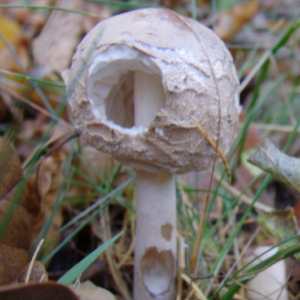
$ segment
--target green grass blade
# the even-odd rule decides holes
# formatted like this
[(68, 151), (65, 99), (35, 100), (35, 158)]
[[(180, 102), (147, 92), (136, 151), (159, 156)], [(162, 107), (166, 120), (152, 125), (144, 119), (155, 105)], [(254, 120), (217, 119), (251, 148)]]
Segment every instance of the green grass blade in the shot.
[(62, 284), (67, 285), (71, 284), (76, 278), (82, 274), (85, 269), (93, 262), (97, 259), (99, 255), (103, 252), (120, 237), (123, 233), (124, 232), (121, 232), (112, 238), (104, 244), (99, 247), (92, 252), (86, 257), (78, 263), (66, 273), (57, 281)]
[(101, 198), (92, 205), (80, 213), (69, 222), (62, 227), (60, 228), (59, 232), (60, 232), (66, 229), (90, 212), (99, 206), (103, 204), (111, 198), (112, 199), (118, 195), (121, 192), (130, 184), (134, 181), (134, 178), (131, 178), (109, 193), (103, 197)]
[[(254, 88), (253, 95), (249, 108), (250, 111), (255, 106), (257, 101), (259, 97), (260, 89), (261, 85), (265, 80), (267, 76), (268, 70), (270, 63), (269, 59), (267, 59), (262, 66), (259, 76)], [(294, 32), (300, 25), (300, 19), (297, 19), (297, 20), (293, 22), (281, 36), (272, 48), (272, 54), (276, 54), (279, 49), (286, 44), (289, 39)], [(239, 154), (238, 164), (242, 163), (241, 162), (241, 156), (244, 149), (245, 142), (246, 138), (245, 134), (242, 139), (240, 147)]]
[(66, 244), (85, 226), (96, 216), (103, 207), (100, 207), (88, 218), (79, 226), (68, 236), (45, 258), (42, 258), (40, 262), (45, 263), (52, 257)]
[[(284, 259), (291, 256), (296, 253), (300, 251), (300, 247), (299, 246), (295, 248), (295, 244), (288, 249), (284, 249), (280, 250), (274, 255), (268, 259), (262, 262), (248, 270), (243, 277), (247, 278), (245, 280), (241, 279), (240, 278), (239, 283), (244, 284), (246, 283), (254, 277), (252, 276), (251, 278), (251, 274), (257, 273), (264, 269), (265, 268), (270, 264), (277, 262), (278, 259)], [(237, 283), (233, 283), (229, 288), (227, 292), (221, 297), (221, 300), (232, 300), (235, 293), (237, 293), (241, 286)], [(247, 266), (251, 264), (257, 259), (263, 255), (279, 245), (279, 244), (271, 248), (270, 249), (254, 259), (246, 265), (241, 269), (238, 271), (240, 272), (246, 268)], [(297, 235), (285, 241), (280, 243), (281, 244), (286, 242), (294, 238), (300, 237)], [(227, 282), (228, 282), (237, 275), (236, 274), (230, 278)], [(216, 295), (221, 290), (219, 289), (211, 298)]]

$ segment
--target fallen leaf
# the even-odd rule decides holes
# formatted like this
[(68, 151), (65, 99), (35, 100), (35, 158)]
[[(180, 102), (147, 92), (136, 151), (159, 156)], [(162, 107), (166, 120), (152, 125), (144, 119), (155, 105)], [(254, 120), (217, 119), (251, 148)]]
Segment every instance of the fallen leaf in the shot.
[(274, 176), (277, 179), (291, 186), (300, 192), (300, 159), (289, 156), (283, 153), (278, 149), (267, 139), (265, 139), (264, 144), (247, 160), (251, 163), (255, 165)]
[(252, 0), (236, 6), (232, 9), (226, 12), (219, 15), (217, 25), (215, 29), (215, 33), (222, 39), (226, 42), (228, 40), (241, 30), (245, 23), (249, 22), (258, 11), (260, 6), (258, 0)]
[[(298, 227), (296, 218), (294, 213), (294, 209), (292, 208), (290, 209), (273, 211), (267, 213), (263, 213), (258, 216), (257, 221), (270, 233), (280, 241), (283, 241), (297, 235), (298, 233)], [(292, 239), (285, 243), (280, 247), (284, 248), (288, 248), (294, 245), (299, 244), (300, 238), (298, 237), (293, 239)], [(294, 255), (298, 260), (300, 257), (300, 253)]]
[[(22, 29), (19, 24), (15, 21), (0, 15), (0, 31), (5, 39), (19, 58), (25, 68), (27, 68), (29, 64), (28, 52), (24, 43), (24, 38), (22, 33)], [(22, 72), (22, 68), (18, 64), (10, 50), (7, 47), (3, 39), (0, 37), (0, 68), (2, 69), (19, 72)]]
[(52, 282), (46, 283), (33, 283), (25, 284), (21, 283), (2, 287), (0, 287), (0, 299), (3, 300), (63, 300), (80, 300), (74, 293), (71, 289), (63, 285)]
[(70, 286), (71, 289), (76, 293), (80, 300), (116, 300), (116, 299), (113, 294), (106, 290), (93, 284), (93, 283), (89, 281), (84, 281), (86, 282), (80, 283), (79, 287), (74, 286)]
[[(47, 17), (47, 10), (38, 10), (22, 7), (18, 8), (14, 7), (15, 8), (7, 8), (3, 9), (3, 13), (8, 16), (15, 20), (20, 24), (25, 25), (27, 30), (27, 35), (30, 31), (30, 36), (34, 36), (39, 29), (43, 26), (46, 21)], [(30, 0), (30, 5), (47, 6), (52, 5), (54, 1), (52, 0)], [(19, 0), (6, 0), (0, 2), (3, 4), (16, 5), (21, 4)]]
[(30, 244), (31, 226), (27, 210), (27, 191), (24, 187), (24, 183), (22, 180), (22, 171), (20, 161), (17, 155), (7, 142), (6, 143), (0, 136), (0, 241), (0, 285), (9, 284), (19, 275), (23, 267), (27, 264)]
[[(40, 232), (51, 216), (58, 196), (59, 190), (63, 180), (65, 155), (61, 152), (55, 152), (50, 156), (41, 158), (38, 164), (37, 172), (31, 176), (28, 181), (29, 197), (29, 215), (31, 220), (32, 228), (31, 247), (35, 244)], [(47, 235), (42, 247), (41, 252), (42, 254), (52, 242), (49, 252), (56, 247), (60, 239), (60, 234), (56, 233), (61, 226), (63, 221), (62, 216), (62, 209), (60, 206), (54, 215)]]
[[(48, 280), (48, 275), (46, 271), (45, 266), (39, 261), (35, 261), (31, 270), (29, 278), (29, 282), (47, 282)], [(19, 274), (18, 281), (20, 283), (26, 283), (26, 278), (29, 264), (27, 264), (27, 265), (23, 270), (21, 274), (20, 276)]]
[[(82, 33), (82, 29), (83, 15), (56, 10), (51, 12), (50, 16), (38, 37), (33, 40), (32, 47), (34, 60), (37, 65), (41, 67), (46, 67), (50, 70), (56, 70), (61, 71), (69, 67), (75, 48), (80, 40)], [(84, 10), (83, 1), (77, 0), (70, 1), (68, 0), (59, 0), (56, 6), (73, 10)]]
[(47, 131), (49, 126), (48, 122), (49, 118), (42, 114), (38, 114), (35, 119), (25, 119), (22, 123), (21, 129), (18, 137), (15, 142), (16, 146), (16, 150), (22, 162), (28, 157), (33, 150), (35, 146), (41, 139), (43, 133)]
[[(0, 15), (0, 29), (2, 34), (5, 38), (8, 43), (11, 44), (15, 42), (18, 38), (21, 32), (21, 28), (18, 23), (10, 19)], [(4, 41), (1, 38), (0, 41), (0, 49), (6, 48)]]
[[(84, 16), (83, 23), (83, 28), (85, 34), (89, 31), (100, 21), (110, 17), (112, 12), (110, 8), (109, 7), (96, 2), (86, 2), (84, 3), (85, 7), (85, 11), (90, 13), (94, 15), (92, 16), (88, 15)], [(100, 16), (97, 18), (94, 16), (96, 15)]]
[(181, 0), (163, 0), (163, 4), (164, 6), (173, 10), (175, 10), (177, 6), (181, 3)]

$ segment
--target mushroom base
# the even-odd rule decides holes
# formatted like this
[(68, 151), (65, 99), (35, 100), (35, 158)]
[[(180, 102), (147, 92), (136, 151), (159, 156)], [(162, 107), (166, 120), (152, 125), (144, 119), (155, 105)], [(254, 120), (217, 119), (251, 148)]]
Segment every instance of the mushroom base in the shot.
[(176, 291), (175, 287), (176, 265), (176, 205), (175, 182), (174, 175), (159, 175), (139, 170), (136, 173), (136, 196), (137, 200), (136, 211), (136, 232), (135, 245), (134, 268), (134, 300), (151, 300), (155, 299), (168, 300), (174, 300)]

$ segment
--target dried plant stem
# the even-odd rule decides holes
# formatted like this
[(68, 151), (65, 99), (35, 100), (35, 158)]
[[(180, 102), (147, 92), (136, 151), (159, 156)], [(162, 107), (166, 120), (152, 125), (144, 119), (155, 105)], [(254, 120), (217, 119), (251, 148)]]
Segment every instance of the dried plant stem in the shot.
[[(112, 246), (111, 246), (105, 250), (105, 254), (109, 269), (114, 280), (116, 285), (118, 288), (123, 298), (127, 300), (132, 300), (132, 299), (127, 289), (127, 287), (125, 283), (122, 278), (122, 276), (120, 272), (116, 267), (116, 263), (113, 258), (112, 251)], [(110, 221), (108, 209), (108, 205), (99, 213), (101, 214), (101, 218), (100, 225), (103, 231), (102, 238), (102, 239), (104, 243), (111, 239)]]
[(194, 271), (196, 266), (200, 244), (202, 237), (203, 233), (203, 229), (206, 217), (206, 213), (208, 205), (209, 199), (209, 193), (208, 193), (204, 201), (204, 203), (200, 221), (199, 228), (198, 230), (196, 239), (192, 256), (191, 261), (191, 270)]
[[(256, 123), (252, 122), (250, 126), (251, 127), (262, 130), (270, 131), (274, 131), (286, 133), (290, 133), (293, 132), (295, 127), (291, 125), (284, 125), (270, 124)], [(297, 133), (300, 133), (300, 127), (298, 130), (297, 128)]]
[(191, 289), (187, 295), (184, 300), (188, 300), (194, 295), (195, 291), (194, 289)]
[[(241, 191), (240, 191), (234, 187), (229, 185), (225, 181), (221, 180), (221, 176), (219, 174), (215, 173), (213, 175), (216, 180), (221, 182), (219, 183), (234, 196), (236, 197), (240, 197), (241, 202), (246, 203), (244, 204), (250, 205), (253, 201), (253, 199), (245, 195), (241, 195)], [(264, 212), (269, 212), (274, 210), (274, 208), (264, 204), (257, 201), (256, 201), (254, 205), (255, 208), (260, 210)]]
[(239, 261), (241, 261), (241, 259), (244, 254), (247, 250), (258, 233), (260, 229), (261, 228), (257, 228), (256, 230), (249, 240), (244, 248), (241, 252), (238, 258), (235, 262), (231, 267), (222, 281), (219, 285), (217, 289), (217, 290), (221, 288), (225, 283), (229, 277), (231, 273), (232, 273)]
[(217, 153), (221, 158), (223, 162), (228, 178), (228, 183), (231, 184), (231, 176), (229, 168), (229, 166), (225, 157), (222, 152), (218, 147), (216, 142), (212, 140), (212, 139), (205, 131), (199, 123), (192, 117), (191, 117), (192, 119), (195, 123), (200, 131), (201, 131), (205, 138)]
[(129, 219), (129, 214), (128, 210), (126, 210), (124, 215), (122, 227), (123, 234), (119, 239), (118, 250), (117, 248), (118, 256), (120, 256), (121, 255), (124, 245), (126, 234), (127, 236), (127, 231)]
[[(79, 133), (74, 130), (73, 131), (65, 133), (57, 137), (56, 136), (50, 139), (46, 142), (43, 144), (43, 148), (45, 148), (49, 146), (53, 143), (57, 143), (56, 144), (47, 154), (47, 156), (51, 154), (53, 152), (58, 149), (62, 146), (67, 142), (74, 138), (79, 136)], [(39, 150), (41, 150), (41, 146), (39, 145), (33, 149), (26, 159), (22, 164), (22, 168), (25, 169), (26, 167), (30, 162)]]
[(20, 101), (26, 104), (39, 112), (52, 119), (54, 119), (59, 123), (62, 125), (67, 127), (73, 129), (73, 126), (65, 121), (59, 118), (52, 114), (47, 110), (42, 108), (36, 104), (29, 100), (24, 97), (0, 84), (0, 89), (4, 91)]
[(33, 265), (40, 250), (44, 241), (44, 239), (41, 239), (36, 248), (33, 255), (27, 270), (26, 278), (25, 279), (25, 283), (28, 284), (30, 276), (33, 266)]
[(124, 255), (122, 259), (117, 265), (117, 269), (119, 269), (125, 264), (127, 260), (131, 255), (134, 251), (135, 241), (135, 239), (133, 238), (131, 243), (127, 251)]
[(197, 298), (198, 299), (203, 300), (207, 300), (207, 299), (201, 290), (197, 285), (190, 277), (183, 273), (181, 274), (182, 278), (187, 284), (191, 286), (191, 287), (194, 291), (195, 295)]
[(177, 282), (177, 287), (176, 300), (181, 300), (182, 298), (182, 275), (186, 267), (185, 260), (185, 256), (184, 239), (182, 235), (177, 231), (178, 249), (178, 263)]

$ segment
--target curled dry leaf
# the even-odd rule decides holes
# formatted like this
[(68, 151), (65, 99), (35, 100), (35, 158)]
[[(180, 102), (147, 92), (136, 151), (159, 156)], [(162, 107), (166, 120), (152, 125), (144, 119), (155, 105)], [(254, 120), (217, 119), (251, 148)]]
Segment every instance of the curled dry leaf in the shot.
[(116, 300), (116, 299), (113, 294), (106, 290), (95, 285), (91, 282), (89, 281), (85, 281), (87, 282), (80, 283), (79, 287), (70, 286), (77, 295), (78, 296), (80, 300)]
[[(33, 54), (35, 63), (41, 67), (46, 67), (50, 70), (61, 70), (66, 69), (69, 65), (74, 51), (81, 37), (82, 29), (83, 15), (55, 10), (57, 11), (52, 11), (48, 20), (40, 34), (33, 42)], [(56, 6), (73, 10), (83, 10), (83, 1), (77, 0), (70, 1), (68, 0), (59, 0)]]
[[(42, 157), (38, 164), (37, 172), (31, 176), (28, 181), (28, 187), (30, 195), (29, 198), (29, 214), (32, 225), (32, 230), (31, 247), (35, 244), (37, 238), (40, 232), (52, 214), (58, 196), (59, 190), (63, 180), (65, 155), (61, 152), (54, 152), (50, 157)], [(62, 209), (60, 207), (54, 215), (47, 235), (42, 248), (41, 252), (48, 248), (51, 242), (50, 251), (56, 247), (61, 236), (56, 232), (61, 226), (63, 221), (62, 216)]]
[(249, 22), (258, 11), (260, 6), (258, 0), (251, 0), (244, 3), (236, 6), (232, 9), (224, 13), (219, 15), (218, 22), (214, 32), (225, 41), (229, 40), (232, 37), (238, 32), (240, 31), (245, 23)]
[(66, 286), (52, 282), (45, 283), (33, 283), (25, 284), (19, 283), (19, 284), (0, 287), (0, 300), (14, 300), (18, 299), (27, 300), (42, 300), (40, 299), (47, 300), (80, 300), (71, 289)]
[(0, 285), (9, 284), (19, 275), (23, 267), (27, 264), (30, 244), (31, 228), (29, 217), (27, 211), (27, 191), (22, 180), (22, 171), (19, 158), (10, 146), (4, 140), (0, 138), (0, 233), (2, 238), (0, 244)]
[(267, 139), (265, 139), (264, 144), (247, 160), (255, 165), (274, 176), (277, 179), (291, 186), (300, 192), (300, 159), (298, 158), (291, 157), (283, 153), (273, 144)]

